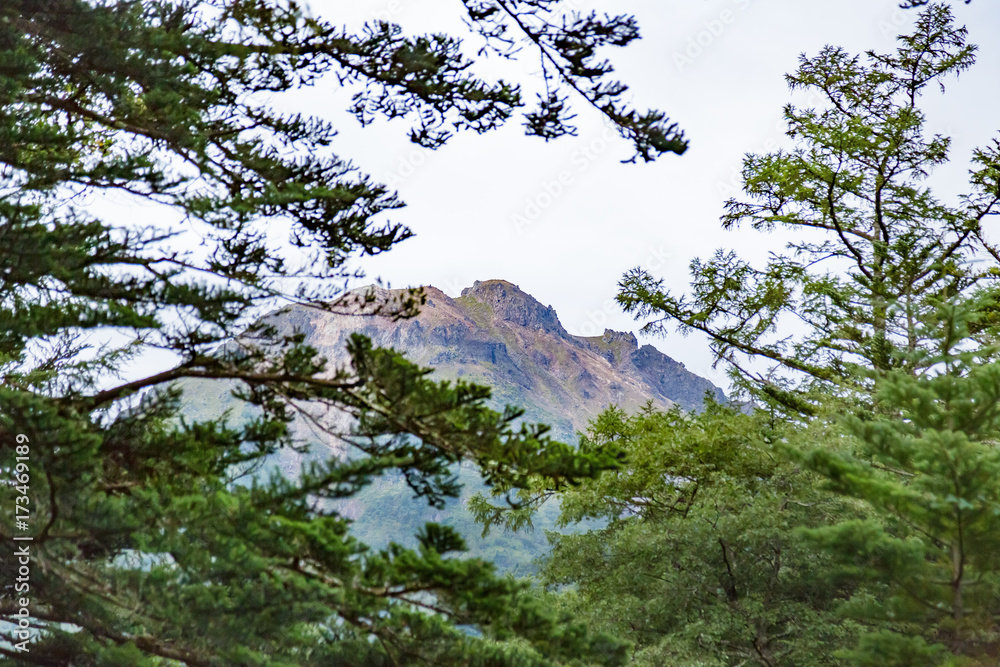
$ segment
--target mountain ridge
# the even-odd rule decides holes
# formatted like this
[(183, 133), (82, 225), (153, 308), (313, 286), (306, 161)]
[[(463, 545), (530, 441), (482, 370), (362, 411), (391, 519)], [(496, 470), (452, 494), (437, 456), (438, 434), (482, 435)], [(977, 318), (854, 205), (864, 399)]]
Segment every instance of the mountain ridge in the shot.
[[(688, 410), (699, 410), (707, 391), (720, 401), (726, 400), (723, 391), (650, 344), (640, 346), (634, 333), (606, 329), (603, 335), (587, 337), (570, 334), (561, 323), (553, 306), (546, 306), (514, 284), (504, 280), (477, 281), (454, 298), (433, 286), (422, 287), (426, 300), (417, 316), (396, 321), (389, 317), (333, 313), (303, 306), (287, 306), (266, 316), (279, 330), (298, 332), (334, 365), (346, 364), (345, 341), (351, 333), (367, 335), (375, 345), (397, 349), (413, 361), (432, 368), (439, 379), (463, 379), (491, 386), (496, 408), (508, 404), (524, 407), (526, 419), (549, 423), (557, 436), (570, 440), (610, 404), (632, 411), (649, 402), (663, 410), (677, 404)], [(378, 299), (391, 300), (405, 291), (368, 287), (354, 292), (374, 290)]]
[[(391, 347), (404, 353), (411, 361), (433, 369), (433, 378), (467, 380), (491, 387), (490, 407), (501, 409), (507, 404), (525, 409), (523, 420), (552, 426), (552, 437), (571, 444), (610, 403), (632, 412), (650, 401), (655, 408), (667, 409), (676, 404), (693, 411), (701, 408), (706, 390), (724, 402), (723, 391), (650, 345), (640, 345), (634, 333), (606, 330), (602, 336), (574, 336), (563, 327), (555, 311), (506, 280), (477, 281), (454, 299), (432, 285), (423, 288), (426, 300), (417, 316), (399, 320), (384, 316), (358, 316), (354, 311), (370, 312), (371, 303), (364, 296), (373, 288), (376, 304), (407, 296), (406, 291), (364, 287), (353, 291), (342, 314), (300, 305), (284, 306), (263, 318), (280, 336), (301, 333), (333, 369), (347, 365), (346, 338), (355, 332), (368, 336), (376, 346)], [(456, 472), (463, 489), (460, 498), (450, 499), (443, 511), (412, 500), (412, 492), (397, 473), (382, 476), (350, 498), (327, 502), (327, 507), (352, 521), (352, 532), (364, 542), (383, 549), (391, 540), (414, 546), (414, 533), (427, 521), (442, 522), (458, 529), (468, 542), (470, 555), (493, 561), (501, 571), (524, 575), (533, 571), (533, 559), (549, 551), (546, 530), (567, 530), (557, 526), (558, 504), (543, 504), (535, 521), (538, 530), (513, 533), (498, 530), (484, 536), (465, 505), (472, 493), (485, 489), (474, 468), (457, 465)], [(233, 383), (188, 379), (181, 382), (187, 419), (213, 419), (225, 414), (237, 421), (253, 418), (255, 410), (232, 396)], [(292, 426), (294, 437), (308, 445), (308, 451), (283, 449), (275, 454), (270, 464), (294, 479), (304, 463), (351, 455), (342, 442), (312, 428), (307, 420), (296, 419)], [(324, 415), (324, 422), (343, 433), (351, 430), (351, 419), (345, 413)]]

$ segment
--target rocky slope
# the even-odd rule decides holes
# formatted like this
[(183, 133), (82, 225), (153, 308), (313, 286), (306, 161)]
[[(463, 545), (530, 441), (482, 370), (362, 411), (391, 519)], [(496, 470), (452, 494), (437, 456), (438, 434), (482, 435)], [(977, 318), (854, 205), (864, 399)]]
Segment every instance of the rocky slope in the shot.
[[(691, 411), (700, 408), (706, 391), (724, 401), (723, 391), (650, 345), (639, 346), (634, 334), (606, 330), (603, 336), (584, 337), (568, 334), (551, 306), (546, 307), (513, 284), (502, 280), (477, 281), (454, 300), (435, 287), (424, 287), (428, 299), (416, 318), (398, 321), (383, 317), (363, 317), (329, 313), (298, 306), (283, 309), (268, 316), (279, 329), (306, 333), (306, 339), (334, 364), (346, 362), (344, 348), (347, 337), (356, 331), (370, 337), (375, 345), (399, 349), (415, 362), (434, 368), (437, 378), (461, 378), (493, 387), (493, 403), (518, 405), (526, 409), (526, 418), (551, 424), (557, 436), (570, 440), (607, 406), (614, 404), (631, 411), (651, 400), (656, 407), (666, 408), (676, 403)], [(381, 297), (392, 297), (384, 290)]]

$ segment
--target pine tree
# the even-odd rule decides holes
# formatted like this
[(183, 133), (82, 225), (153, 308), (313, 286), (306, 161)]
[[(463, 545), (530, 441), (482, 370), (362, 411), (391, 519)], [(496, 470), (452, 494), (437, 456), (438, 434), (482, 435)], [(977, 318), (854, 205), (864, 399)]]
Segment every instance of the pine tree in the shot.
[(888, 413), (872, 420), (853, 415), (843, 417), (844, 430), (858, 442), (853, 451), (817, 449), (802, 457), (805, 464), (823, 475), (834, 492), (863, 501), (878, 511), (881, 520), (853, 520), (806, 532), (819, 547), (837, 556), (842, 567), (832, 571), (860, 573), (887, 593), (880, 602), (861, 596), (845, 608), (847, 613), (869, 624), (890, 624), (866, 635), (855, 649), (843, 653), (854, 665), (991, 664), (1000, 645), (1000, 554), (995, 546), (1000, 520), (1000, 364), (991, 361), (995, 350), (976, 346), (971, 333), (981, 315), (981, 304), (971, 300), (941, 304), (935, 316), (922, 322), (923, 334), (938, 347), (919, 354), (919, 363), (930, 370), (916, 377), (897, 369), (879, 381), (878, 396)]
[[(0, 442), (5, 481), (0, 504), (30, 503), (27, 529), (5, 524), (0, 552), (4, 574), (18, 571), (21, 548), (30, 548), (30, 579), (21, 591), (7, 578), (0, 601), (0, 655), (17, 665), (329, 665), (618, 663), (625, 647), (542, 606), (522, 585), (496, 575), (490, 563), (460, 558), (462, 537), (450, 528), (428, 523), (413, 550), (394, 544), (377, 553), (351, 537), (350, 524), (324, 500), (347, 498), (388, 470), (402, 473), (418, 501), (437, 505), (456, 494), (453, 463), (475, 462), (488, 484), (560, 486), (616, 464), (612, 451), (579, 453), (549, 439), (541, 426), (514, 426), (520, 411), (486, 409), (487, 389), (466, 383), (437, 383), (398, 354), (352, 337), (349, 367), (329, 368), (298, 332), (281, 332), (257, 314), (287, 300), (322, 308), (409, 316), (421, 305), (419, 292), (395, 303), (342, 299), (354, 257), (384, 252), (411, 233), (386, 215), (402, 202), (331, 149), (336, 128), (321, 117), (276, 111), (270, 100), (303, 86), (339, 84), (353, 93), (349, 109), (363, 125), (380, 116), (410, 119), (412, 141), (434, 149), (458, 131), (486, 132), (506, 122), (522, 104), (518, 83), (478, 79), (458, 37), (441, 34), (408, 37), (395, 25), (375, 21), (356, 34), (314, 17), (292, 1), (15, 0), (0, 4)], [(624, 85), (608, 79), (612, 67), (597, 57), (603, 47), (623, 46), (639, 37), (633, 17), (581, 15), (554, 1), (466, 2), (466, 19), (483, 48), (510, 57), (522, 38), (543, 55), (549, 91), (525, 120), (528, 133), (548, 139), (573, 132), (565, 88), (613, 122), (643, 161), (687, 147), (682, 135), (660, 112), (639, 113), (623, 103)], [(266, 462), (280, 448), (299, 447), (288, 427), (295, 415), (314, 417), (327, 409), (345, 410), (355, 421), (352, 458), (313, 463), (295, 480), (267, 473)], [(257, 409), (246, 422), (189, 422), (177, 416), (181, 397), (172, 382), (186, 378), (211, 379)], [(112, 220), (87, 203), (107, 191), (127, 199), (140, 212), (128, 221)], [(177, 363), (156, 374), (141, 370), (151, 350), (167, 351)], [(188, 225), (202, 243), (184, 252)]]

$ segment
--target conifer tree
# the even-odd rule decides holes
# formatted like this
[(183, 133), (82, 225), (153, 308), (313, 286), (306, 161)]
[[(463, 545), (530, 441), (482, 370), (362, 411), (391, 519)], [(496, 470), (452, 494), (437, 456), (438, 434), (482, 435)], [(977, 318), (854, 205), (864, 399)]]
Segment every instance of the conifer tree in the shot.
[(983, 305), (970, 300), (942, 304), (936, 313), (922, 322), (923, 335), (938, 344), (912, 361), (930, 369), (916, 377), (897, 369), (878, 381), (878, 396), (887, 414), (870, 420), (852, 414), (841, 419), (846, 432), (858, 442), (852, 449), (816, 449), (801, 457), (806, 465), (822, 474), (834, 492), (861, 500), (877, 510), (880, 520), (849, 520), (805, 532), (819, 548), (833, 554), (841, 564), (827, 573), (832, 580), (846, 572), (863, 576), (885, 593), (885, 597), (858, 596), (844, 609), (847, 614), (876, 628), (842, 656), (859, 665), (940, 665), (989, 664), (1000, 647), (1000, 554), (996, 547), (1000, 516), (1000, 366), (993, 360), (995, 349), (979, 347), (971, 337)]
[(562, 522), (569, 524), (596, 518), (604, 524), (579, 533), (548, 534), (554, 549), (543, 558), (542, 577), (548, 586), (565, 588), (560, 599), (594, 627), (613, 632), (636, 643), (630, 664), (638, 666), (671, 665), (682, 667), (737, 665), (838, 665), (834, 652), (854, 646), (862, 624), (839, 613), (845, 599), (869, 589), (866, 581), (845, 574), (832, 587), (828, 575), (835, 561), (793, 527), (825, 527), (830, 516), (859, 516), (844, 500), (821, 492), (815, 476), (794, 463), (773, 455), (772, 443), (787, 440), (810, 440), (813, 435), (761, 412), (752, 415), (710, 401), (699, 415), (646, 409), (630, 417), (612, 408), (595, 420), (580, 444), (583, 448), (613, 441), (627, 456), (621, 467), (560, 493)]
[[(832, 656), (850, 665), (991, 665), (997, 650), (997, 568), (995, 540), (1000, 515), (997, 448), (997, 277), (1000, 254), (986, 233), (987, 218), (1000, 210), (1000, 142), (973, 152), (969, 191), (954, 206), (943, 203), (924, 183), (931, 171), (948, 160), (949, 138), (925, 135), (919, 100), (926, 87), (971, 66), (975, 55), (945, 4), (932, 4), (919, 15), (913, 32), (900, 38), (896, 53), (853, 56), (833, 46), (802, 62), (788, 80), (792, 88), (816, 92), (826, 104), (820, 108), (785, 107), (793, 149), (744, 159), (744, 200), (730, 199), (722, 223), (727, 227), (748, 223), (762, 232), (781, 227), (799, 235), (761, 270), (729, 252), (692, 264), (692, 295), (675, 297), (648, 273), (636, 269), (624, 278), (619, 301), (638, 316), (654, 316), (653, 331), (672, 323), (708, 334), (719, 359), (728, 363), (738, 385), (759, 401), (790, 413), (794, 421), (829, 434), (806, 448), (784, 442), (785, 453), (823, 478), (830, 489), (857, 502), (856, 512), (830, 514), (827, 526), (798, 525), (800, 535), (811, 541), (817, 557), (833, 557), (839, 566), (813, 570), (832, 593), (856, 586), (841, 614), (868, 627), (855, 645)], [(790, 315), (800, 324), (785, 331)]]
[[(349, 522), (323, 501), (346, 498), (387, 470), (402, 473), (417, 501), (439, 505), (457, 492), (451, 465), (463, 459), (477, 463), (487, 483), (560, 485), (616, 464), (611, 451), (581, 453), (547, 438), (544, 426), (513, 426), (520, 411), (485, 409), (488, 389), (466, 383), (438, 383), (397, 354), (352, 337), (349, 367), (330, 369), (301, 336), (255, 319), (265, 306), (288, 302), (408, 316), (420, 305), (420, 294), (389, 304), (340, 299), (354, 257), (382, 253), (411, 234), (387, 215), (402, 202), (331, 149), (337, 127), (314, 114), (278, 112), (272, 100), (307, 85), (344, 87), (361, 125), (380, 116), (412, 120), (411, 140), (434, 149), (458, 131), (486, 132), (503, 124), (523, 105), (518, 83), (480, 79), (459, 38), (443, 34), (406, 36), (398, 25), (375, 21), (356, 34), (308, 14), (292, 0), (14, 0), (0, 5), (0, 469), (18, 485), (0, 487), (6, 513), (22, 495), (30, 504), (30, 522), (3, 525), (0, 657), (15, 665), (392, 665), (618, 663), (624, 646), (539, 605), (519, 584), (497, 576), (489, 563), (456, 557), (464, 542), (452, 528), (428, 524), (412, 550), (394, 544), (377, 553), (351, 537)], [(557, 1), (497, 0), (465, 3), (467, 22), (482, 47), (512, 58), (522, 39), (543, 55), (549, 91), (525, 118), (527, 132), (547, 139), (573, 132), (566, 89), (610, 120), (644, 161), (687, 147), (681, 133), (658, 111), (639, 113), (623, 103), (624, 89), (598, 54), (639, 37), (633, 17), (576, 13)], [(265, 461), (281, 447), (298, 447), (288, 428), (295, 415), (320, 416), (326, 408), (345, 411), (354, 419), (353, 458), (313, 463), (295, 480), (267, 474)], [(181, 397), (171, 383), (186, 377), (218, 381), (258, 409), (245, 423), (185, 421), (177, 416)], [(17, 591), (7, 575), (20, 566), (13, 536), (31, 536), (28, 589)], [(90, 204), (104, 192), (126, 199), (137, 211), (128, 221), (110, 218)], [(150, 350), (166, 351), (176, 362), (156, 374), (142, 370)]]
[[(748, 224), (759, 231), (792, 230), (795, 239), (759, 269), (730, 250), (691, 262), (691, 294), (677, 296), (641, 267), (624, 275), (618, 299), (627, 311), (647, 320), (646, 330), (656, 332), (672, 326), (707, 334), (717, 359), (726, 363), (737, 387), (798, 413), (812, 413), (825, 394), (865, 402), (873, 387), (870, 368), (879, 376), (900, 368), (914, 374), (915, 352), (935, 344), (921, 338), (919, 322), (941, 298), (971, 294), (994, 279), (1000, 252), (984, 233), (984, 222), (1000, 210), (1000, 145), (997, 141), (973, 154), (969, 192), (952, 206), (933, 193), (924, 181), (934, 168), (949, 161), (950, 138), (939, 134), (927, 136), (921, 98), (925, 91), (972, 66), (976, 47), (966, 44), (966, 29), (954, 26), (950, 8), (936, 3), (919, 14), (913, 33), (899, 37), (896, 53), (855, 55), (829, 45), (814, 57), (802, 57), (798, 71), (786, 77), (791, 89), (817, 94), (822, 106), (785, 106), (787, 133), (795, 147), (765, 155), (747, 155), (743, 165), (743, 198), (729, 199), (721, 222), (726, 230)], [(980, 335), (994, 334), (993, 322), (983, 319)], [(971, 260), (984, 257), (991, 261), (977, 265)]]

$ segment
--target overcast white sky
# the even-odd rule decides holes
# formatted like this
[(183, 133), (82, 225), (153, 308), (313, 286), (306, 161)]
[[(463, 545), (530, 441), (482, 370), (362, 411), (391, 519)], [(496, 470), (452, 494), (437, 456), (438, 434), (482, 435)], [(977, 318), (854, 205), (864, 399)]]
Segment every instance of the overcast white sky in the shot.
[[(408, 144), (403, 123), (385, 123), (363, 130), (345, 118), (337, 149), (379, 180), (395, 184), (408, 206), (394, 216), (417, 234), (385, 255), (359, 263), (370, 276), (389, 281), (393, 287), (432, 284), (454, 296), (475, 280), (501, 278), (512, 282), (556, 310), (570, 333), (595, 336), (606, 328), (637, 331), (640, 325), (611, 304), (623, 271), (638, 265), (653, 269), (676, 291), (686, 288), (688, 261), (721, 247), (736, 248), (745, 256), (761, 258), (783, 243), (778, 235), (722, 231), (718, 222), (724, 199), (736, 191), (742, 156), (748, 152), (765, 152), (784, 142), (781, 108), (791, 99), (783, 77), (795, 69), (800, 53), (813, 55), (825, 44), (841, 45), (852, 52), (893, 50), (896, 35), (909, 29), (918, 11), (899, 9), (896, 0), (630, 0), (611, 3), (582, 0), (578, 8), (636, 14), (644, 39), (623, 50), (608, 52), (624, 81), (631, 85), (636, 106), (661, 108), (684, 128), (692, 145), (684, 156), (665, 156), (650, 164), (620, 164), (631, 153), (623, 140), (608, 140), (599, 118), (579, 104), (580, 135), (548, 143), (524, 136), (519, 120), (490, 135), (462, 135), (435, 153)], [(971, 42), (981, 46), (976, 67), (951, 83), (944, 97), (933, 91), (926, 98), (931, 130), (953, 135), (952, 164), (935, 177), (948, 194), (961, 192), (971, 149), (1000, 134), (1000, 6), (993, 0), (974, 0), (971, 5), (952, 4), (959, 24), (967, 25)], [(353, 25), (375, 17), (392, 19), (409, 32), (444, 30), (461, 35), (458, 2), (435, 0), (379, 0), (345, 3), (334, 0), (313, 0), (313, 12), (335, 23)], [(722, 369), (713, 370), (707, 344), (701, 337), (645, 339), (696, 372), (726, 387)], [(310, 92), (298, 101), (302, 110), (337, 117), (345, 99), (328, 90)], [(537, 70), (534, 60), (519, 66), (521, 74)], [(560, 174), (565, 185), (554, 194)]]

